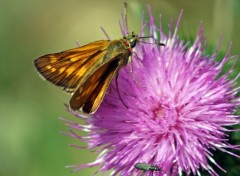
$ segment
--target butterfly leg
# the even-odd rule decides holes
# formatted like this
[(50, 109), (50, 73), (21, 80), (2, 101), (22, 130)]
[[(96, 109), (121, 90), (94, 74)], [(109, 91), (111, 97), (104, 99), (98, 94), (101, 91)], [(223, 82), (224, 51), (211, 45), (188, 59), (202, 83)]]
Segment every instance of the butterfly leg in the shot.
[(141, 59), (140, 59), (135, 51), (131, 51), (136, 55), (136, 57), (141, 65), (142, 65)]
[(136, 78), (133, 72), (134, 72), (133, 65), (132, 57), (130, 56), (131, 67), (130, 72), (133, 78), (137, 85), (141, 86), (142, 87), (146, 87), (140, 83)]
[(123, 100), (120, 94), (118, 83), (118, 71), (116, 74), (115, 80), (117, 92), (121, 102), (122, 102), (124, 106), (128, 109), (128, 107), (124, 101)]

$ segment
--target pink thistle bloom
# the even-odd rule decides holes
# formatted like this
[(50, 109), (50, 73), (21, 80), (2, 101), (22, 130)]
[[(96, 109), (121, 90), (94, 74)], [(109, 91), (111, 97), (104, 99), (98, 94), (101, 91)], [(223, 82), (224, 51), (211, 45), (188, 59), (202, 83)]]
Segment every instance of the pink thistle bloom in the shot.
[[(87, 132), (87, 136), (79, 136), (72, 130), (69, 135), (77, 138), (87, 143), (89, 149), (93, 149), (101, 147), (100, 154), (94, 162), (86, 164), (75, 165), (69, 166), (75, 168), (74, 171), (81, 169), (98, 165), (100, 166), (99, 172), (106, 172), (112, 170), (111, 175), (119, 175), (124, 176), (139, 175), (143, 172), (134, 168), (135, 163), (146, 163), (155, 165), (161, 169), (160, 173), (155, 170), (154, 175), (166, 175), (170, 176), (186, 174), (200, 175), (200, 170), (207, 170), (211, 176), (219, 176), (212, 166), (214, 165), (225, 173), (226, 171), (214, 160), (212, 151), (216, 149), (234, 156), (240, 157), (227, 149), (232, 149), (239, 150), (239, 146), (229, 145), (227, 132), (233, 132), (228, 128), (239, 123), (239, 115), (235, 115), (235, 110), (240, 104), (240, 98), (236, 95), (239, 91), (240, 87), (236, 87), (236, 81), (240, 74), (239, 74), (232, 80), (228, 79), (229, 74), (233, 71), (237, 57), (229, 56), (230, 48), (221, 62), (215, 61), (218, 49), (210, 56), (203, 55), (205, 44), (203, 38), (203, 28), (201, 27), (193, 45), (186, 44), (185, 42), (178, 39), (177, 32), (179, 23), (182, 13), (180, 15), (174, 31), (172, 31), (172, 22), (169, 26), (169, 32), (167, 36), (162, 30), (162, 27), (156, 28), (153, 16), (149, 7), (150, 16), (149, 35), (157, 38), (159, 33), (161, 38), (157, 40), (167, 45), (164, 47), (153, 44), (138, 43), (135, 50), (141, 62), (137, 59), (134, 53), (133, 58), (134, 75), (139, 82), (138, 85), (130, 73), (130, 64), (124, 68), (120, 70), (118, 82), (121, 96), (128, 109), (123, 104), (120, 100), (117, 92), (115, 82), (113, 81), (101, 106), (93, 117), (85, 118), (75, 112), (71, 111), (70, 112), (86, 121), (86, 125), (79, 124), (74, 122), (65, 120), (70, 128), (81, 131)], [(220, 76), (224, 64), (231, 59), (235, 60), (231, 69), (226, 73)], [(126, 26), (123, 21), (122, 31), (124, 35), (128, 32)], [(149, 40), (153, 43), (157, 42), (152, 39)], [(151, 175), (151, 172), (146, 172), (146, 175)], [(147, 27), (144, 23), (143, 30)]]

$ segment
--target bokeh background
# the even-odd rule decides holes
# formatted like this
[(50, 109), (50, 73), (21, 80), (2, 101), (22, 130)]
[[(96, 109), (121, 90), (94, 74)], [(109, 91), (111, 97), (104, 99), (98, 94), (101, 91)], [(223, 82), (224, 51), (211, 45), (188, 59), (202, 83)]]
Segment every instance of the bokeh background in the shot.
[[(58, 88), (41, 79), (35, 70), (32, 61), (41, 55), (65, 50), (76, 47), (76, 40), (82, 45), (105, 37), (99, 26), (103, 26), (111, 38), (116, 39), (122, 36), (119, 29), (118, 23), (124, 0), (106, 0), (102, 1), (90, 0), (20, 0), (0, 0), (0, 6), (0, 176), (87, 176), (93, 174), (96, 168), (87, 169), (74, 173), (64, 168), (66, 165), (91, 162), (97, 155), (86, 150), (73, 149), (67, 145), (72, 143), (79, 144), (78, 140), (59, 134), (59, 131), (67, 131), (67, 127), (57, 118), (61, 116), (71, 119), (76, 119), (65, 111), (63, 104), (69, 101), (70, 96)], [(239, 54), (240, 40), (240, 0), (234, 0), (170, 0), (138, 0), (126, 0), (129, 6), (128, 11), (129, 28), (136, 32), (140, 31), (142, 11), (147, 12), (146, 5), (150, 4), (157, 21), (159, 14), (163, 15), (164, 30), (167, 31), (167, 25), (172, 16), (176, 20), (181, 9), (185, 9), (179, 31), (180, 37), (185, 40), (192, 40), (197, 34), (200, 22), (203, 21), (210, 55), (220, 35), (223, 35), (220, 52), (225, 53), (231, 41), (233, 42), (232, 51), (233, 55)], [(216, 153), (216, 158), (228, 172), (228, 174), (219, 171), (220, 175), (239, 176), (240, 160), (224, 154)], [(231, 136), (232, 143), (239, 144), (239, 132)], [(237, 69), (233, 74), (238, 74), (240, 65), (238, 61)]]

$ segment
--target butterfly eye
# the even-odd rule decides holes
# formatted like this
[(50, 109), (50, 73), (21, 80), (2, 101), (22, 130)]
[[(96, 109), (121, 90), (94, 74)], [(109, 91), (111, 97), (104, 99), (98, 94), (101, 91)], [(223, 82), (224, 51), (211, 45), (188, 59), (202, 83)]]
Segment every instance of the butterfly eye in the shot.
[(134, 48), (136, 45), (136, 40), (135, 39), (131, 41), (130, 44), (131, 48)]

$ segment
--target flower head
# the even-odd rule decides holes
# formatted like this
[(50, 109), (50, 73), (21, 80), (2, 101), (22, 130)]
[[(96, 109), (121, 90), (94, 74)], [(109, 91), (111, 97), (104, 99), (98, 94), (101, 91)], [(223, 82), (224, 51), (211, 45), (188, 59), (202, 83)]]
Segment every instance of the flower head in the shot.
[[(240, 103), (240, 98), (236, 96), (240, 88), (235, 86), (238, 75), (234, 80), (230, 80), (228, 76), (233, 70), (235, 65), (226, 73), (220, 76), (224, 64), (231, 59), (236, 59), (238, 58), (229, 56), (229, 50), (221, 62), (216, 62), (217, 51), (210, 56), (204, 56), (203, 52), (205, 48), (203, 37), (203, 28), (201, 27), (195, 41), (192, 45), (178, 39), (177, 32), (179, 23), (181, 16), (181, 12), (174, 31), (171, 30), (173, 24), (171, 22), (168, 36), (163, 32), (161, 26), (158, 29), (155, 25), (154, 20), (149, 7), (150, 17), (150, 22), (148, 30), (149, 34), (157, 39), (160, 33), (159, 42), (165, 43), (166, 47), (158, 46), (154, 39), (149, 39), (152, 44), (148, 44), (139, 42), (136, 47), (136, 51), (137, 55), (133, 53), (133, 74), (136, 79), (136, 81), (130, 73), (130, 64), (124, 68), (120, 70), (118, 82), (121, 97), (128, 108), (126, 108), (119, 98), (115, 82), (113, 81), (105, 98), (99, 109), (92, 117), (86, 119), (87, 126), (68, 121), (68, 125), (74, 129), (88, 132), (87, 136), (82, 137), (73, 132), (70, 134), (88, 143), (88, 148), (94, 149), (102, 146), (102, 151), (96, 160), (92, 163), (74, 166), (76, 170), (96, 165), (100, 165), (100, 171), (104, 172), (112, 170), (112, 175), (119, 174), (123, 176), (137, 175), (141, 172), (133, 167), (137, 163), (146, 163), (155, 165), (162, 170), (159, 172), (154, 172), (154, 174), (172, 176), (184, 173), (188, 174), (199, 175), (201, 169), (207, 170), (212, 175), (218, 175), (216, 171), (212, 168), (212, 164), (224, 171), (213, 159), (212, 150), (217, 149), (235, 156), (240, 157), (230, 152), (226, 149), (235, 149), (239, 150), (239, 148), (228, 143), (228, 137), (226, 132), (232, 131), (227, 128), (239, 123), (239, 115), (234, 115), (234, 110)], [(128, 32), (126, 26), (123, 25), (123, 33)], [(142, 34), (146, 28), (144, 23)]]

